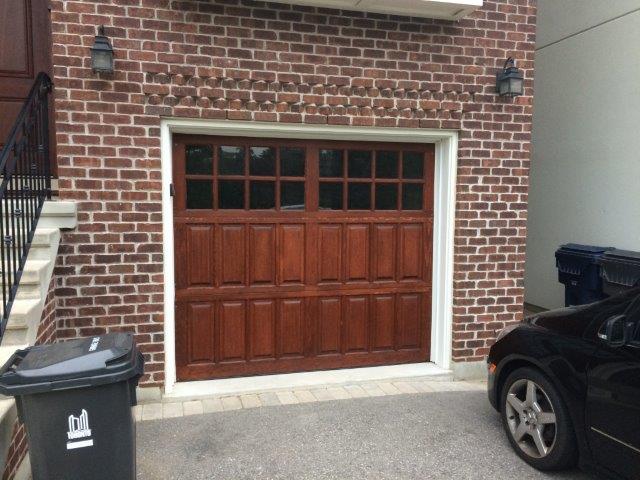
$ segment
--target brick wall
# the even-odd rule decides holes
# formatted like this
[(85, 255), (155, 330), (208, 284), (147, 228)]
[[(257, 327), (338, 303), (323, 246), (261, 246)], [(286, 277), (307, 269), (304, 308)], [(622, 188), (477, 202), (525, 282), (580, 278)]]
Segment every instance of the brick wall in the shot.
[[(43, 344), (52, 343), (56, 341), (56, 308), (55, 285), (55, 275), (50, 282), (38, 330), (36, 341), (36, 345)], [(26, 434), (23, 425), (16, 421), (6, 461), (5, 468), (2, 478), (5, 480), (13, 478), (19, 465), (25, 457), (28, 449)]]
[[(498, 328), (521, 317), (529, 162), (536, 0), (486, 1), (482, 9), (458, 22), (347, 12), (241, 0), (195, 1), (145, 0), (52, 0), (53, 46), (56, 95), (58, 158), (61, 198), (79, 200), (79, 228), (63, 237), (62, 258), (56, 272), (62, 280), (56, 291), (59, 301), (59, 337), (96, 334), (108, 330), (134, 331), (147, 359), (146, 385), (158, 385), (164, 381), (160, 154), (159, 117), (170, 116), (291, 123), (454, 129), (460, 131), (456, 231), (454, 305), (454, 359), (458, 361), (481, 360)], [(509, 55), (515, 57), (527, 80), (525, 95), (514, 100), (498, 98), (494, 93), (495, 73)], [(90, 71), (89, 50), (99, 24), (104, 24), (115, 49), (115, 74), (97, 76)]]

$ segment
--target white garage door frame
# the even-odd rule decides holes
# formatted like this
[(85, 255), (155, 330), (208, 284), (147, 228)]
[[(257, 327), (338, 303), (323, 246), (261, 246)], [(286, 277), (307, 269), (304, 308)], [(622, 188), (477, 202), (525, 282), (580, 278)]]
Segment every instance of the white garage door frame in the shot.
[(163, 219), (164, 309), (165, 389), (165, 394), (171, 394), (176, 383), (175, 342), (175, 288), (173, 203), (170, 191), (172, 180), (172, 136), (177, 133), (259, 138), (360, 141), (404, 143), (433, 143), (436, 151), (433, 256), (433, 288), (431, 334), (431, 362), (443, 370), (451, 370), (454, 236), (458, 133), (452, 130), (397, 128), (359, 127), (228, 121), (220, 120), (165, 118), (161, 122), (162, 215)]

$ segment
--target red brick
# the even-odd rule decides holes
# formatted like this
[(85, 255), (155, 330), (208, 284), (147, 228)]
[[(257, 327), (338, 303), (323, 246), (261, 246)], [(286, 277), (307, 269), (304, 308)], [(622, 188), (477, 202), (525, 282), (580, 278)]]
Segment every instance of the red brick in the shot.
[[(437, 20), (417, 21), (395, 16), (352, 16), (333, 10), (265, 10), (259, 3), (230, 0), (219, 3), (118, 0), (91, 2), (77, 1), (52, 1), (52, 19), (60, 196), (81, 201), (78, 230), (64, 233), (57, 272), (59, 302), (57, 313), (60, 339), (127, 327), (145, 341), (150, 356), (143, 382), (152, 386), (164, 383), (162, 340), (162, 241), (159, 130), (160, 116), (397, 128), (446, 128), (460, 131), (454, 275), (454, 342), (453, 356), (456, 361), (481, 360), (499, 328), (521, 318), (531, 128), (535, 8), (535, 0), (486, 0), (482, 9), (454, 24)], [(116, 71), (112, 77), (92, 75), (86, 54), (98, 22), (104, 22), (116, 50)], [(508, 55), (514, 55), (526, 77), (527, 94), (514, 100), (497, 98), (492, 91), (495, 73)], [(87, 286), (107, 289), (107, 294), (85, 295)]]

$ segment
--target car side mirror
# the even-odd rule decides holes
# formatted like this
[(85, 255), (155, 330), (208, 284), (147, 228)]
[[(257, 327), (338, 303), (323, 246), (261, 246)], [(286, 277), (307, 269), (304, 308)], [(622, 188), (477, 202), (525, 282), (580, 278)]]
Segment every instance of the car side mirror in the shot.
[(606, 342), (609, 346), (616, 347), (622, 346), (626, 344), (628, 339), (628, 331), (626, 319), (626, 315), (618, 315), (611, 317), (607, 320), (598, 333), (598, 337)]

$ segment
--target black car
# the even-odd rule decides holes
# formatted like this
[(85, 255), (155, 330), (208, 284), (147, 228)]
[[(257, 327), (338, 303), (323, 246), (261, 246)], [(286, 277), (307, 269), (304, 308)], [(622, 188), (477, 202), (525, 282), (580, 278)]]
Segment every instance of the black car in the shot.
[(488, 389), (489, 399), (494, 408), (499, 411), (509, 440), (518, 455), (531, 465), (541, 470), (558, 470), (578, 465), (608, 478), (631, 480), (640, 480), (640, 289), (635, 289), (596, 303), (546, 312), (526, 319), (520, 324), (506, 328), (501, 332), (488, 357), (489, 378)]

